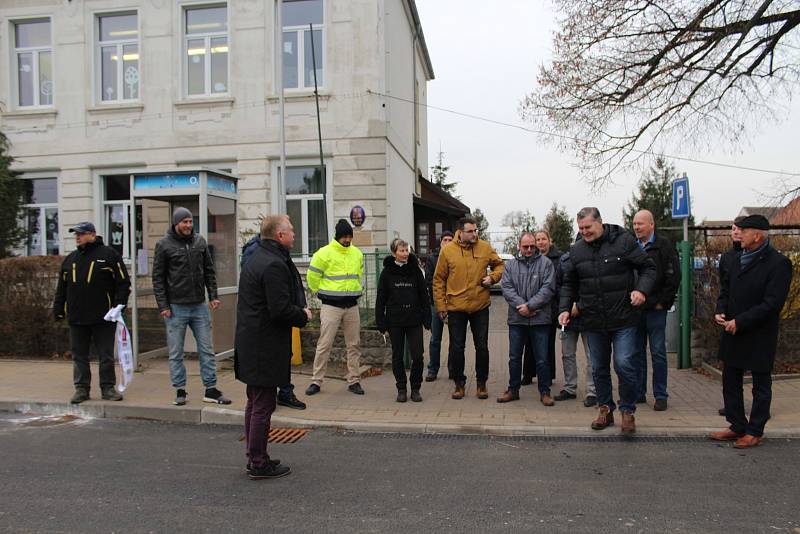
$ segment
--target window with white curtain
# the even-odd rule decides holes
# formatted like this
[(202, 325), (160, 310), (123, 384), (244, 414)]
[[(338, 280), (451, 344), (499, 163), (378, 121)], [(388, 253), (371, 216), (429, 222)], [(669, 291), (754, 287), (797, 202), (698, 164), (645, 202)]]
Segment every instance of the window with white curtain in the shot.
[(51, 29), (51, 22), (49, 18), (43, 18), (13, 22), (14, 44), (14, 71), (18, 107), (53, 106), (53, 59)]
[(117, 13), (97, 16), (97, 68), (99, 95), (102, 102), (134, 101), (140, 98), (139, 91), (140, 84), (138, 15), (134, 13)]
[(184, 8), (184, 76), (185, 92), (187, 96), (210, 96), (229, 93), (228, 68), (229, 44), (227, 4), (216, 4), (205, 6), (192, 6)]
[[(323, 0), (285, 0), (282, 6), (283, 40), (282, 44), (283, 70), (283, 85), (285, 89), (314, 87), (314, 62), (316, 62), (316, 69), (317, 85), (321, 88), (324, 84), (324, 5)], [(312, 53), (312, 30), (313, 32), (313, 56)]]

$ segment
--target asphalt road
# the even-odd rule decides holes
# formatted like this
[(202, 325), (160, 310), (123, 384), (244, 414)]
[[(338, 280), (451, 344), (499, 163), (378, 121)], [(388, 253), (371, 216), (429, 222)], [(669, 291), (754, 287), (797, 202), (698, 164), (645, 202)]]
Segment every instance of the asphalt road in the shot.
[(66, 422), (0, 414), (0, 530), (11, 532), (251, 532), (259, 531), (308, 532), (534, 532), (800, 532), (800, 497), (797, 489), (799, 442), (775, 439), (758, 449), (744, 452), (702, 440), (591, 440), (352, 434), (315, 430), (296, 443), (271, 446), (271, 454), (294, 468), (291, 476), (271, 481), (249, 481), (245, 474), (241, 428), (164, 424), (140, 421), (80, 420)]

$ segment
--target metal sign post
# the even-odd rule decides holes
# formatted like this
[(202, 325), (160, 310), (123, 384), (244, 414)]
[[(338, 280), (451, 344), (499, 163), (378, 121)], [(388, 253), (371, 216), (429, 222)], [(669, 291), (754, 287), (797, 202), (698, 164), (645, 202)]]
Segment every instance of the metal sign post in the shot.
[(675, 179), (672, 185), (672, 219), (683, 218), (683, 240), (678, 245), (681, 262), (681, 280), (679, 305), (680, 321), (680, 340), (678, 358), (679, 368), (684, 369), (691, 367), (691, 359), (690, 355), (691, 345), (691, 290), (692, 286), (691, 269), (692, 258), (690, 245), (688, 237), (688, 224), (691, 211), (688, 178), (685, 173), (682, 177)]

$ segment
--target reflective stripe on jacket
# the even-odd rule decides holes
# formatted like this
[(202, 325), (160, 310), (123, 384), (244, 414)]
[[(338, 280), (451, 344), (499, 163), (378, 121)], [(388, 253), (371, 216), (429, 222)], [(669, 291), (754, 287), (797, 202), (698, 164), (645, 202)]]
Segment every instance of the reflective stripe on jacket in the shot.
[(321, 298), (339, 298), (343, 297), (354, 298), (360, 297), (362, 293), (363, 261), (363, 253), (353, 245), (346, 247), (342, 246), (338, 241), (334, 240), (327, 245), (318, 250), (313, 256), (306, 275), (309, 289)]

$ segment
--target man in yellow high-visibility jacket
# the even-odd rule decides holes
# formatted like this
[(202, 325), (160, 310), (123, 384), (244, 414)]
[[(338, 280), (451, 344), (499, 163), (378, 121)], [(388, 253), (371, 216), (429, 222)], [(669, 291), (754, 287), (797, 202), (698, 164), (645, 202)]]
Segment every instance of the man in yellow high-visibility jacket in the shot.
[(307, 274), (308, 287), (322, 302), (320, 314), (320, 336), (317, 344), (313, 368), (312, 381), (306, 391), (306, 395), (313, 395), (319, 392), (324, 377), (335, 336), (341, 323), (346, 345), (348, 390), (354, 394), (363, 395), (364, 391), (360, 384), (360, 320), (358, 300), (362, 293), (363, 253), (351, 243), (353, 236), (353, 229), (345, 219), (341, 219), (336, 223), (334, 240), (313, 255)]

